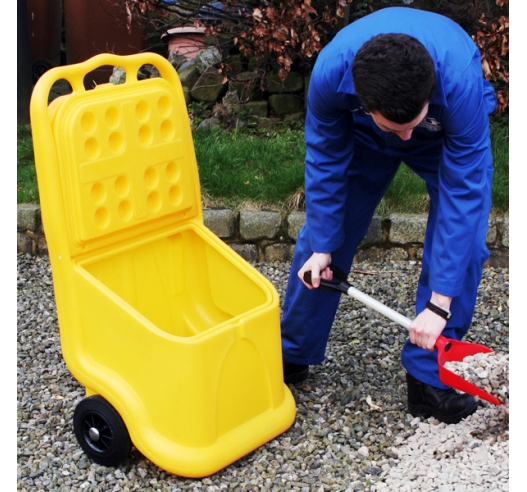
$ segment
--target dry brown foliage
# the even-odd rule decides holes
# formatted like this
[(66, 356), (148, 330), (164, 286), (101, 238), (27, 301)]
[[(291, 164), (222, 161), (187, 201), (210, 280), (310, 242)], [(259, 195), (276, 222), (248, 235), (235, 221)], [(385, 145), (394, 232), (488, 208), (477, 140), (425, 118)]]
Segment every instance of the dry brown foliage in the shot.
[[(508, 15), (502, 15), (497, 19), (487, 20), (487, 15), (483, 12), (478, 21), (478, 28), (476, 33), (473, 38), (481, 52), (483, 70), (486, 79), (495, 83), (498, 87), (496, 93), (498, 100), (498, 110), (502, 113), (507, 110), (509, 103), (509, 70), (508, 65), (509, 43), (509, 20)], [(508, 0), (496, 0), (496, 4), (501, 7), (508, 3)]]
[[(171, 27), (182, 25), (204, 25), (207, 29), (207, 34), (228, 37), (244, 55), (257, 57), (263, 66), (277, 70), (282, 81), (295, 64), (309, 71), (317, 55), (334, 33), (338, 24), (347, 23), (351, 4), (356, 17), (390, 5), (401, 5), (401, 0), (337, 0), (330, 2), (323, 0), (243, 0), (221, 0), (222, 10), (216, 12), (221, 21), (213, 23), (204, 22), (199, 16), (200, 9), (210, 3), (205, 0), (180, 0), (176, 3), (166, 2), (162, 0), (114, 0), (126, 11), (128, 27), (135, 21), (161, 34)], [(471, 36), (480, 50), (484, 75), (495, 86), (498, 99), (498, 110), (502, 113), (507, 111), (509, 103), (509, 71), (508, 64), (509, 42), (509, 0), (415, 0), (411, 5), (416, 8), (431, 9), (448, 16), (463, 26)]]

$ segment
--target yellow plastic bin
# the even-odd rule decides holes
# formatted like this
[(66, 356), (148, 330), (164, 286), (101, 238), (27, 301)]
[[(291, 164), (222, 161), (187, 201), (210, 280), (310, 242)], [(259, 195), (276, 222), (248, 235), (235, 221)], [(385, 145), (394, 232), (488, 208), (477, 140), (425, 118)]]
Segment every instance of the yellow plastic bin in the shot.
[[(93, 461), (114, 467), (127, 457), (133, 445), (155, 464), (174, 474), (195, 478), (211, 475), (287, 430), (295, 420), (295, 399), (283, 381), (279, 319), (279, 298), (272, 284), (203, 225), (198, 172), (188, 116), (180, 82), (171, 64), (158, 54), (146, 53), (126, 56), (102, 54), (80, 64), (50, 69), (37, 82), (31, 101), (31, 118), (41, 209), (52, 270), (63, 354), (71, 374), (86, 388), (86, 397), (76, 406), (73, 425), (80, 445)], [(105, 84), (87, 92), (83, 84), (84, 75), (102, 65), (124, 67), (127, 83), (120, 85)], [(54, 82), (66, 78), (74, 91), (56, 99), (48, 106), (48, 94)], [(137, 73), (144, 64), (156, 65), (162, 77), (138, 81)]]

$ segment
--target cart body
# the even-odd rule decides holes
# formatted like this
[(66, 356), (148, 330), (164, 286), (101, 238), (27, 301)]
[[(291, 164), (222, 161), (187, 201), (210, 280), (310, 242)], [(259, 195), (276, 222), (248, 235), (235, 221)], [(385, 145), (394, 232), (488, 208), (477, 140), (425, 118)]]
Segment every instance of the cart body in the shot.
[[(214, 473), (287, 430), (295, 419), (295, 404), (290, 391), (283, 382), (278, 295), (271, 283), (204, 226), (198, 172), (187, 110), (179, 78), (170, 63), (159, 55), (149, 53), (126, 56), (101, 54), (81, 64), (55, 68), (43, 75), (36, 86), (31, 100), (31, 120), (42, 216), (53, 275), (63, 357), (71, 373), (86, 389), (87, 396), (100, 395), (120, 416), (135, 447), (158, 466), (172, 473), (190, 477), (202, 477)], [(126, 82), (121, 85), (105, 84), (89, 91), (84, 88), (85, 75), (104, 64), (126, 69)], [(52, 84), (66, 78), (73, 91), (47, 104)], [(139, 69), (146, 64), (154, 65), (162, 76), (139, 81)]]

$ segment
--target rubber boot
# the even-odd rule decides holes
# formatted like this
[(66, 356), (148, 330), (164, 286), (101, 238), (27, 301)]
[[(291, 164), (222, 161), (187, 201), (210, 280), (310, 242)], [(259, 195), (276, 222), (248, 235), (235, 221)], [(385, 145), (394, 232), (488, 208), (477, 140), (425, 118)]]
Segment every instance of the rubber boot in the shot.
[(449, 424), (457, 423), (470, 415), (476, 411), (478, 404), (474, 397), (470, 395), (456, 392), (453, 388), (445, 390), (434, 387), (421, 382), (407, 372), (408, 406), (408, 411), (413, 416), (427, 418), (432, 416), (441, 422)]
[(309, 365), (305, 365), (289, 363), (285, 361), (283, 362), (284, 382), (287, 384), (296, 384), (301, 382), (308, 378), (309, 374)]

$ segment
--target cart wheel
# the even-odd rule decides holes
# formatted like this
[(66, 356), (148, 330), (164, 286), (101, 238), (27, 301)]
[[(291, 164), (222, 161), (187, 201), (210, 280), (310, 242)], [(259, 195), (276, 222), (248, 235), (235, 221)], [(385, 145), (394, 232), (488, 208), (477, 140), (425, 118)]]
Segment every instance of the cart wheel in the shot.
[(75, 409), (73, 419), (75, 435), (81, 447), (91, 460), (99, 464), (107, 466), (116, 466), (126, 459), (131, 452), (132, 444), (128, 431), (122, 419), (118, 413), (105, 399), (98, 395), (94, 395), (79, 402)]
[(33, 61), (32, 66), (33, 80), (36, 82), (44, 73), (53, 67), (51, 61), (45, 58), (39, 58)]

